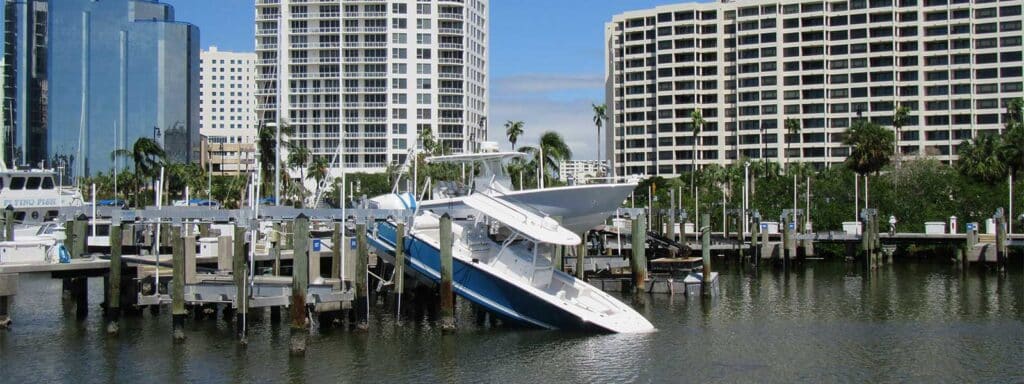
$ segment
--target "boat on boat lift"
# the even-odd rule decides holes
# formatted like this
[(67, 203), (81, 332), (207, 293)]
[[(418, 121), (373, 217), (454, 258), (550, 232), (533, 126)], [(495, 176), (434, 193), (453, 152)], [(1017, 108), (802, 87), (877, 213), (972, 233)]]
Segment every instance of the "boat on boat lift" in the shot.
[(513, 159), (524, 158), (526, 154), (519, 152), (498, 152), (496, 143), (485, 142), (480, 153), (428, 157), (426, 162), (436, 164), (457, 164), (471, 166), (478, 164), (480, 168), (469, 186), (461, 186), (451, 182), (441, 182), (433, 186), (431, 198), (419, 202), (420, 206), (438, 213), (447, 212), (456, 217), (463, 217), (473, 211), (462, 202), (465, 196), (475, 193), (483, 193), (550, 216), (562, 218), (562, 226), (578, 234), (604, 223), (616, 210), (636, 187), (640, 177), (631, 177), (620, 183), (581, 184), (568, 186), (519, 190), (513, 190), (512, 181), (505, 168), (505, 164)]
[[(459, 295), (507, 321), (517, 324), (547, 329), (565, 329), (620, 333), (650, 332), (655, 329), (650, 322), (626, 304), (581, 280), (554, 268), (552, 260), (556, 246), (577, 246), (581, 240), (577, 234), (561, 226), (552, 218), (539, 215), (507, 201), (485, 194), (472, 194), (460, 200), (473, 214), (452, 221), (453, 243), (453, 290)], [(404, 239), (407, 265), (415, 272), (435, 282), (440, 282), (440, 215), (419, 206), (419, 214), (415, 215)], [(368, 239), (370, 244), (393, 262), (396, 242), (396, 221), (380, 221)], [(417, 205), (411, 193), (382, 195), (371, 200), (371, 206), (387, 209), (416, 209)]]

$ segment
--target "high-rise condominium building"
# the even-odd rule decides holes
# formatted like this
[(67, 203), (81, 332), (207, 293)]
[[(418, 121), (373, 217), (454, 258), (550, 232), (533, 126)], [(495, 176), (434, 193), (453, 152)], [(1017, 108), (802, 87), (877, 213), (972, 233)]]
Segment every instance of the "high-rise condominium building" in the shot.
[[(257, 106), (258, 118), (268, 122), (283, 121), (291, 128), (290, 139), (308, 148), (314, 156), (324, 157), (331, 165), (330, 175), (339, 176), (341, 162), (347, 172), (381, 172), (390, 164), (403, 163), (409, 150), (417, 146), (422, 132), (429, 132), (437, 143), (451, 153), (474, 151), (487, 136), (488, 0), (382, 0), (342, 1), (256, 0)], [(340, 137), (344, 137), (344, 158), (335, 162)]]
[(45, 158), (45, 148), (47, 137), (47, 101), (48, 87), (47, 32), (48, 2), (44, 0), (4, 0), (4, 60), (3, 75), (4, 79), (2, 112), (5, 123), (2, 152), (7, 165), (22, 164), (36, 164)]
[(204, 163), (214, 174), (238, 174), (256, 169), (255, 159), (257, 130), (255, 87), (255, 54), (251, 52), (246, 53), (221, 51), (214, 47), (202, 52), (200, 66), (200, 133), (205, 139), (203, 155)]
[[(929, 156), (952, 161), (960, 141), (1003, 129), (1005, 106), (1009, 100), (1022, 96), (1022, 0), (852, 0), (830, 1), (796, 0), (770, 1), (743, 0), (671, 5), (615, 15), (606, 26), (606, 99), (610, 121), (607, 144), (616, 173), (674, 175), (690, 170), (696, 148), (698, 164), (725, 164), (742, 158), (808, 162), (821, 168), (844, 161), (850, 149), (842, 144), (843, 132), (857, 119), (869, 119), (888, 128), (897, 105), (910, 108), (910, 116), (896, 138), (902, 156)], [(695, 143), (690, 112), (700, 110), (706, 122)], [(787, 119), (799, 121), (800, 133), (789, 135), (783, 123)]]

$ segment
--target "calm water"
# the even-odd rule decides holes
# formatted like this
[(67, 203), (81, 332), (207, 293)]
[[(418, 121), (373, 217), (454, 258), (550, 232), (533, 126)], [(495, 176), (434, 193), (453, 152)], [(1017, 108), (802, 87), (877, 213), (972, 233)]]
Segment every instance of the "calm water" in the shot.
[[(428, 323), (408, 323), (400, 327), (377, 316), (368, 334), (335, 330), (313, 335), (305, 358), (289, 358), (287, 321), (271, 325), (269, 317), (252, 325), (249, 347), (238, 347), (231, 325), (219, 320), (189, 321), (184, 344), (172, 344), (169, 310), (154, 319), (151, 315), (123, 320), (120, 337), (106, 337), (100, 310), (94, 309), (86, 321), (75, 322), (74, 312), (60, 302), (60, 282), (46, 277), (22, 277), (14, 312), (15, 328), (0, 332), (0, 382), (352, 382), (370, 380), (385, 382), (695, 382), (1021, 382), (1024, 378), (1024, 274), (1018, 265), (1003, 277), (977, 270), (962, 274), (949, 266), (911, 262), (885, 266), (872, 281), (865, 280), (857, 269), (839, 262), (811, 262), (788, 277), (769, 268), (756, 276), (732, 266), (723, 272), (720, 297), (712, 301), (657, 295), (628, 300), (655, 324), (660, 332), (641, 335), (586, 335), (547, 331), (476, 327), (469, 306), (459, 305), (460, 331), (444, 337)], [(94, 307), (101, 301), (101, 280), (89, 281)]]

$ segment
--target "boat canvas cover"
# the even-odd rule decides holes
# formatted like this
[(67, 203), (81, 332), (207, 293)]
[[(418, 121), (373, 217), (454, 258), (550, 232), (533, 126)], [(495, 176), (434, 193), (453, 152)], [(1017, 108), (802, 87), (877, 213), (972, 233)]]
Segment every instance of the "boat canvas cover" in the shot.
[(555, 220), (549, 217), (542, 217), (519, 207), (511, 203), (482, 194), (474, 194), (464, 198), (463, 202), (471, 208), (498, 221), (524, 236), (540, 242), (558, 245), (571, 246), (578, 245), (581, 241), (579, 236), (558, 224)]
[(478, 153), (462, 154), (430, 157), (425, 160), (429, 163), (466, 163), (478, 161), (501, 160), (519, 157), (520, 158), (525, 158), (527, 154), (520, 152), (496, 152), (492, 153)]

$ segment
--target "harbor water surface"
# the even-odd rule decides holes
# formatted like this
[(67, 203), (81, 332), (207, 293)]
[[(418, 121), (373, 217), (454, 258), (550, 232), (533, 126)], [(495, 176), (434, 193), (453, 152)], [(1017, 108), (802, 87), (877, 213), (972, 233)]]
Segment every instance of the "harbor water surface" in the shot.
[(305, 357), (290, 357), (288, 318), (273, 324), (265, 314), (251, 325), (248, 347), (240, 347), (231, 324), (221, 320), (188, 320), (184, 343), (172, 342), (170, 312), (123, 318), (119, 336), (107, 336), (99, 304), (102, 300), (101, 279), (90, 279), (90, 315), (83, 321), (76, 321), (72, 304), (62, 304), (59, 281), (44, 275), (22, 276), (13, 309), (14, 328), (0, 332), (0, 383), (50, 382), (99, 383), (110, 382), (454, 382), (549, 383), (578, 382), (1024, 382), (1024, 270), (1017, 264), (1003, 275), (975, 269), (964, 272), (949, 264), (908, 261), (885, 265), (869, 278), (854, 264), (812, 260), (788, 273), (767, 267), (757, 274), (733, 264), (722, 269), (720, 293), (716, 299), (662, 295), (620, 296), (652, 321), (659, 331), (648, 334), (598, 335), (478, 326), (467, 303), (459, 301), (459, 331), (445, 336), (428, 321), (407, 321), (398, 326), (389, 313), (376, 309), (368, 333), (333, 328), (313, 333)]

